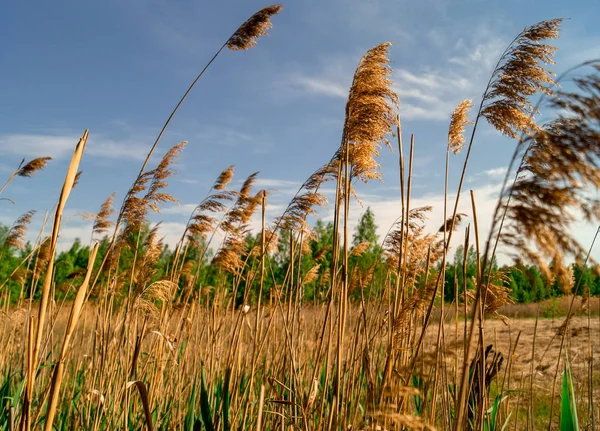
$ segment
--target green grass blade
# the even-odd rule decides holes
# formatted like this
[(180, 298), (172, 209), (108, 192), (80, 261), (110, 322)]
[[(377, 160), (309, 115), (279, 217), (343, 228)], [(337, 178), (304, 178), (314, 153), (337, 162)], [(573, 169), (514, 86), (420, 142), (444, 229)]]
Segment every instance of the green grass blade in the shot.
[(568, 358), (565, 358), (565, 362), (562, 385), (561, 398), (560, 431), (579, 431), (576, 405), (572, 377), (570, 368)]
[(208, 393), (205, 384), (203, 375), (201, 375), (201, 382), (200, 405), (201, 413), (204, 424), (207, 431), (215, 431), (214, 424), (212, 418), (211, 410)]

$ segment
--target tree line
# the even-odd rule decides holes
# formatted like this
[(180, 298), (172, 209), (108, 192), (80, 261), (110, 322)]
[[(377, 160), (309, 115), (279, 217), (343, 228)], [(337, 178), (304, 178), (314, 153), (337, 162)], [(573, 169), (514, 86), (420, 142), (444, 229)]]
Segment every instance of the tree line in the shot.
[[(270, 249), (268, 263), (263, 283), (262, 298), (270, 299), (288, 279), (297, 280), (293, 295), (301, 301), (317, 303), (325, 300), (328, 296), (333, 244), (333, 223), (318, 219), (304, 240), (289, 232), (282, 233)], [(187, 249), (182, 262), (174, 262), (175, 251), (160, 241), (150, 278), (160, 281), (173, 272), (174, 264), (179, 268), (177, 296), (181, 299), (194, 295), (201, 300), (213, 300), (219, 286), (236, 285), (235, 299), (239, 306), (243, 301), (256, 302), (258, 297), (256, 256), (261, 240), (260, 234), (248, 233), (245, 238), (245, 247), (241, 259), (247, 263), (238, 275), (223, 273), (212, 262), (214, 251), (206, 247), (206, 239), (199, 237)], [(499, 266), (493, 261), (492, 271), (508, 291), (513, 301), (519, 303), (536, 302), (567, 294), (600, 295), (600, 275), (592, 268), (576, 262), (569, 267), (569, 273), (558, 276), (552, 274), (553, 263), (544, 268), (519, 262), (509, 265)], [(371, 299), (379, 297), (387, 272), (374, 214), (369, 207), (358, 221), (352, 240), (352, 251), (349, 259), (350, 285), (349, 296), (354, 300)], [(19, 247), (9, 243), (10, 227), (0, 224), (0, 293), (12, 302), (31, 297), (36, 298), (37, 286), (43, 281), (45, 261), (44, 243), (34, 249), (29, 241)], [(54, 288), (58, 298), (71, 299), (85, 272), (91, 248), (76, 238), (70, 248), (59, 253), (55, 260)], [(453, 261), (446, 263), (443, 297), (446, 302), (459, 301), (475, 289), (477, 269), (477, 256), (474, 246), (469, 247), (467, 253), (462, 245), (456, 248)], [(127, 290), (127, 275), (132, 274), (138, 255), (142, 255), (143, 248), (151, 246), (145, 242), (154, 234), (151, 226), (147, 224), (128, 241), (139, 245), (139, 249), (121, 249), (118, 267), (124, 281), (118, 287), (124, 294)], [(102, 261), (109, 247), (109, 240), (106, 236), (99, 243), (97, 265)], [(94, 297), (102, 292), (91, 292)], [(251, 292), (244, 298), (243, 292)]]

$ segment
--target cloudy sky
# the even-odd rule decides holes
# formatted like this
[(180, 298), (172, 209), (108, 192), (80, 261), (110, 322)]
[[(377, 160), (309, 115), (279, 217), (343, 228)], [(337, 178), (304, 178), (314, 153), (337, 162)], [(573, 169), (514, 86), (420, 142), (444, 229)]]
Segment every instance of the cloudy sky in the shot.
[[(346, 95), (355, 67), (366, 50), (385, 41), (394, 42), (390, 55), (395, 85), (401, 99), (401, 113), (405, 143), (415, 134), (413, 206), (434, 205), (429, 230), (437, 229), (442, 221), (443, 172), (448, 122), (452, 109), (466, 97), (478, 103), (494, 64), (508, 43), (527, 25), (557, 17), (569, 18), (564, 23), (554, 70), (558, 72), (584, 60), (600, 57), (600, 34), (597, 30), (598, 1), (512, 0), (503, 1), (465, 0), (408, 1), (404, 0), (288, 0), (268, 36), (260, 40), (257, 47), (243, 52), (224, 51), (203, 77), (173, 121), (159, 147), (158, 156), (182, 139), (189, 142), (168, 189), (181, 203), (165, 207), (153, 220), (163, 220), (162, 232), (172, 245), (181, 232), (191, 210), (205, 195), (220, 170), (234, 163), (238, 183), (254, 171), (260, 171), (258, 186), (270, 190), (268, 217), (278, 217), (300, 183), (332, 156), (340, 141)], [(0, 200), (0, 223), (8, 224), (28, 209), (38, 210), (31, 235), (57, 200), (70, 155), (81, 133), (88, 127), (90, 136), (81, 168), (84, 173), (70, 200), (61, 240), (63, 248), (77, 236), (87, 243), (91, 226), (79, 214), (96, 211), (107, 196), (116, 191), (118, 204), (135, 178), (145, 156), (167, 116), (196, 74), (243, 20), (268, 3), (258, 0), (169, 1), (165, 0), (41, 1), (7, 3), (0, 17), (0, 156), (0, 175), (7, 178), (23, 158), (53, 156), (48, 168), (31, 179), (17, 178), (1, 196), (15, 201)], [(485, 126), (478, 131), (465, 187), (474, 190), (484, 234), (514, 144)], [(358, 187), (362, 204), (353, 208), (355, 221), (368, 205), (374, 210), (382, 237), (399, 214), (398, 154), (383, 150), (380, 161), (384, 182)], [(573, 233), (587, 246), (597, 227), (580, 224)], [(452, 188), (456, 188), (462, 156), (452, 158)], [(465, 197), (460, 207), (470, 215), (470, 203)], [(322, 218), (331, 217), (331, 207), (321, 211)]]

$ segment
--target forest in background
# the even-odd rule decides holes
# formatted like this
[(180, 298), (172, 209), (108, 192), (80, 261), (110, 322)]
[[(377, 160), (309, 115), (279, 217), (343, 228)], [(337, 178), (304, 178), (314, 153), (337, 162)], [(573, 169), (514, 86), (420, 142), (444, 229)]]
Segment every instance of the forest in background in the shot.
[[(561, 277), (554, 275), (554, 261), (545, 268), (521, 262), (499, 266), (495, 261), (493, 267), (511, 299), (514, 303), (531, 303), (572, 294), (575, 286), (579, 286), (579, 293), (585, 297), (600, 295), (600, 275), (595, 267), (574, 263), (568, 266), (568, 273)], [(353, 250), (350, 261), (353, 284), (348, 292), (352, 300), (381, 298), (385, 280), (376, 280), (386, 276), (385, 265), (391, 264), (386, 259), (385, 243), (381, 245), (374, 213), (367, 207), (356, 227), (352, 238)], [(302, 250), (295, 265), (300, 273), (297, 287), (302, 302), (321, 303), (327, 300), (330, 268), (332, 259), (333, 223), (317, 219), (308, 236), (301, 243)], [(30, 242), (11, 241), (15, 229), (22, 225), (17, 222), (12, 228), (0, 224), (0, 279), (10, 295), (10, 303), (29, 298), (32, 293), (26, 286), (34, 286), (41, 281), (33, 265), (37, 260), (38, 253), (44, 254), (44, 247), (35, 253)], [(183, 264), (184, 274), (179, 280), (176, 298), (182, 300), (190, 296), (209, 303), (214, 299), (215, 286), (231, 284), (227, 278), (234, 276), (224, 274), (214, 262), (215, 253), (204, 238), (198, 236), (185, 255)], [(69, 249), (58, 254), (55, 265), (55, 286), (57, 299), (72, 299), (85, 274), (91, 248), (76, 239)], [(446, 264), (444, 298), (447, 303), (464, 298), (466, 281), (467, 295), (475, 290), (475, 279), (477, 271), (477, 255), (474, 245), (469, 247), (465, 257), (464, 245), (459, 245), (454, 252), (454, 258)], [(262, 298), (271, 298), (275, 286), (282, 286), (290, 268), (290, 232), (280, 235), (271, 250), (270, 271), (272, 275), (264, 280)], [(150, 282), (161, 280), (173, 266), (175, 251), (160, 241), (158, 256), (153, 265)], [(252, 258), (260, 244), (260, 233), (246, 232), (241, 260), (246, 261)], [(118, 270), (125, 276), (132, 271), (136, 252), (124, 250), (120, 257)], [(237, 307), (242, 305), (247, 277), (253, 268), (246, 266), (242, 275), (236, 299)], [(151, 234), (152, 226), (148, 223), (130, 242), (145, 244)], [(108, 236), (99, 242), (99, 262), (103, 259), (109, 246)], [(247, 302), (255, 304), (258, 297), (258, 288), (252, 289)], [(123, 284), (121, 294), (127, 295), (127, 286)], [(33, 291), (33, 296), (36, 300), (40, 293)]]

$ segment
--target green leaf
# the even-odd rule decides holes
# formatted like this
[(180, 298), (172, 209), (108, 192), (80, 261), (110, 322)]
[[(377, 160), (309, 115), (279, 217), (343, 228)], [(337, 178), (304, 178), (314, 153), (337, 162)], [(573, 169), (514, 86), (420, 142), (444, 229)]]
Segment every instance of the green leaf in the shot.
[(203, 375), (201, 375), (201, 382), (200, 405), (201, 413), (204, 424), (207, 431), (215, 431), (214, 424), (212, 418), (211, 410), (208, 393), (205, 384)]
[(194, 382), (190, 396), (188, 400), (188, 406), (184, 422), (184, 427), (185, 431), (193, 431), (194, 427), (195, 419), (195, 409), (197, 393), (196, 392), (196, 382)]
[(568, 357), (565, 357), (565, 362), (562, 385), (561, 398), (560, 431), (579, 431), (579, 429), (576, 404), (572, 378)]

